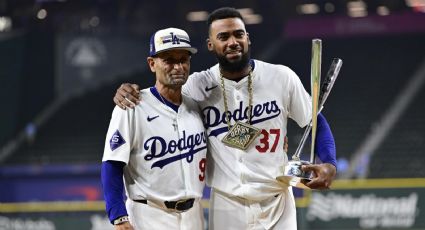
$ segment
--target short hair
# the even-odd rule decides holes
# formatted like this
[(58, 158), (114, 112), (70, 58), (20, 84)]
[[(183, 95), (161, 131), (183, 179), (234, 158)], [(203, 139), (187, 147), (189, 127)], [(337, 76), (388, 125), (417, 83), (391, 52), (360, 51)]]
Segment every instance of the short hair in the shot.
[(245, 23), (243, 18), (240, 12), (234, 8), (230, 7), (223, 7), (215, 10), (211, 13), (209, 15), (207, 20), (208, 32), (209, 30), (211, 25), (214, 21), (222, 19), (231, 18), (239, 18)]

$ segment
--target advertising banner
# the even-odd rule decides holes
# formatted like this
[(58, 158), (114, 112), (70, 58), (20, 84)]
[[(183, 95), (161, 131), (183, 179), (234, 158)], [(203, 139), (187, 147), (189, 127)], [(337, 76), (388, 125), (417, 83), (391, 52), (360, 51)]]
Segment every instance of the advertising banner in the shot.
[(380, 180), (348, 181), (337, 181), (333, 189), (321, 192), (317, 191), (311, 192), (310, 201), (305, 211), (305, 218), (309, 229), (406, 229), (425, 229), (425, 213), (420, 211), (425, 209), (425, 201), (423, 198), (425, 194), (425, 180), (421, 179), (384, 179)]

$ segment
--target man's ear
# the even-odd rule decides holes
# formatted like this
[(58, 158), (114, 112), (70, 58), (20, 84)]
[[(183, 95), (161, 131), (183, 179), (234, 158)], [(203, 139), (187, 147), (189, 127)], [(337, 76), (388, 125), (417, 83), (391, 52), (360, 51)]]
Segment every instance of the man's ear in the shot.
[(214, 46), (208, 37), (206, 40), (208, 50), (211, 51), (215, 50), (214, 49)]
[(248, 45), (251, 45), (251, 42), (249, 37), (249, 33), (247, 31), (247, 35)]
[(155, 59), (152, 57), (147, 57), (147, 62), (149, 67), (151, 71), (151, 72), (155, 72)]

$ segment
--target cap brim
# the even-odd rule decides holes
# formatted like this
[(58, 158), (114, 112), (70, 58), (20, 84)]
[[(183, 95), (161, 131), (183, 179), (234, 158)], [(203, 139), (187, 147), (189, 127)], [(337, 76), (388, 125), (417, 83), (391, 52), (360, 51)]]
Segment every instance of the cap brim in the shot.
[(154, 54), (150, 55), (153, 56), (154, 56), (160, 53), (172, 50), (186, 50), (190, 52), (192, 54), (196, 54), (198, 50), (196, 49), (198, 48), (190, 47), (170, 47), (172, 48), (164, 49), (159, 51)]

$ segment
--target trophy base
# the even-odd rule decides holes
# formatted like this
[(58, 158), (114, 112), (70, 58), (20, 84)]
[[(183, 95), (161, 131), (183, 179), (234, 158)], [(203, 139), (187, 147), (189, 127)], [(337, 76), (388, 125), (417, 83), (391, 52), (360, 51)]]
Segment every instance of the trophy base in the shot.
[(301, 189), (312, 189), (304, 184), (310, 181), (312, 176), (312, 172), (306, 172), (300, 169), (302, 165), (308, 165), (312, 163), (305, 161), (292, 160), (288, 162), (288, 165), (284, 166), (284, 174), (275, 178), (279, 181)]

